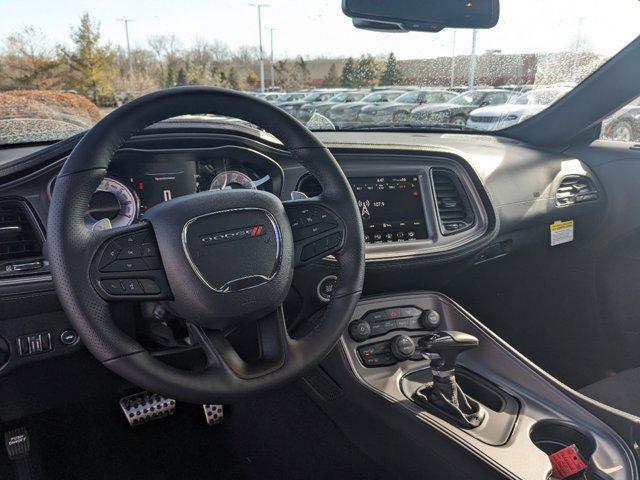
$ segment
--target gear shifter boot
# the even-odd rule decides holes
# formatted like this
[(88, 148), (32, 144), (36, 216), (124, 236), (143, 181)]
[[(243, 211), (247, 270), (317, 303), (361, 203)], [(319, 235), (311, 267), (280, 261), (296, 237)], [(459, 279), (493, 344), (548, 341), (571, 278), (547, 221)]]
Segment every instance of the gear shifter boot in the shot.
[(426, 385), (416, 392), (415, 399), (418, 403), (442, 413), (463, 428), (475, 428), (481, 425), (486, 415), (485, 409), (476, 401), (466, 396), (456, 381), (455, 375), (450, 374), (444, 378), (434, 375), (434, 381)]
[(459, 425), (464, 428), (475, 428), (481, 425), (486, 415), (484, 408), (476, 401), (466, 396), (456, 381), (455, 372), (456, 359), (460, 353), (478, 346), (478, 338), (462, 332), (452, 331), (440, 331), (424, 337), (419, 340), (419, 348), (427, 358), (431, 359), (430, 369), (434, 380), (415, 393), (416, 401), (426, 407), (430, 407), (443, 414)]

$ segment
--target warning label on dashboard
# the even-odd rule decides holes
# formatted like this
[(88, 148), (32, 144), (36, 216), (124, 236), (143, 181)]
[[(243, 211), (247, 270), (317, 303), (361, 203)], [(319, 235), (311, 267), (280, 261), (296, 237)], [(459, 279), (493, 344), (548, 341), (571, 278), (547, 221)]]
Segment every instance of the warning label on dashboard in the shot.
[(574, 220), (569, 220), (567, 221), (557, 221), (550, 225), (550, 240), (551, 246), (554, 246), (570, 242), (574, 240)]

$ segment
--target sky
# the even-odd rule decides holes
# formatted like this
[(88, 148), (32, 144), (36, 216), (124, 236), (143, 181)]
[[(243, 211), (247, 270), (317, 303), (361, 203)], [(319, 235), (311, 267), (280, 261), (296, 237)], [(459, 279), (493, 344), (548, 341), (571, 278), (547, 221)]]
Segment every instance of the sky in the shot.
[[(36, 26), (53, 44), (68, 42), (69, 32), (84, 11), (100, 22), (103, 37), (114, 44), (125, 46), (124, 24), (116, 19), (125, 17), (134, 20), (129, 24), (132, 47), (146, 47), (146, 40), (150, 35), (174, 33), (186, 48), (198, 37), (210, 40), (222, 40), (232, 47), (258, 44), (257, 9), (244, 0), (0, 0), (0, 40), (26, 26)], [(535, 53), (574, 50), (577, 44), (610, 57), (640, 34), (640, 0), (501, 0), (501, 20), (495, 29), (478, 31), (477, 51), (481, 53), (489, 49), (498, 49), (505, 53)], [(274, 51), (277, 58), (299, 56), (358, 56), (364, 53), (383, 55), (393, 51), (399, 59), (427, 58), (452, 55), (454, 32), (385, 34), (355, 29), (341, 10), (341, 0), (260, 0), (270, 5), (263, 9), (263, 39), (266, 56), (270, 48), (268, 27), (274, 27)], [(468, 54), (471, 47), (471, 30), (457, 30), (455, 48), (456, 54)]]

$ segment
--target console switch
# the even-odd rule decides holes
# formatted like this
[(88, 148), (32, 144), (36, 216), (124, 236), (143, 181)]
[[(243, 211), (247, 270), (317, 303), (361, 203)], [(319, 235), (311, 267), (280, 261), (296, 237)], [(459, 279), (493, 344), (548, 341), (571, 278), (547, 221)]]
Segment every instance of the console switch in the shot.
[(52, 350), (51, 332), (41, 332), (39, 333), (31, 334), (18, 337), (17, 341), (18, 353), (20, 357), (30, 356), (35, 354), (44, 353)]

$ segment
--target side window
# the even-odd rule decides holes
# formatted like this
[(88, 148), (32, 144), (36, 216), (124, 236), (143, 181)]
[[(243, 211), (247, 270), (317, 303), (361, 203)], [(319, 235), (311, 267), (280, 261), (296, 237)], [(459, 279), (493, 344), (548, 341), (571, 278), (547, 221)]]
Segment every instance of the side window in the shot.
[(626, 142), (640, 142), (640, 96), (632, 102), (625, 106), (603, 121), (601, 132), (601, 139), (610, 140)]

